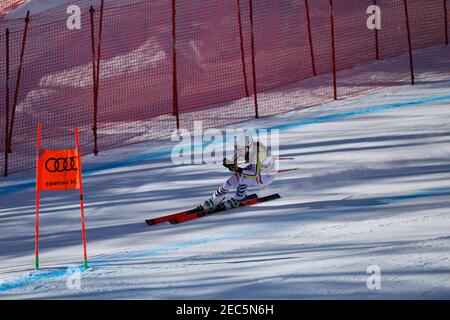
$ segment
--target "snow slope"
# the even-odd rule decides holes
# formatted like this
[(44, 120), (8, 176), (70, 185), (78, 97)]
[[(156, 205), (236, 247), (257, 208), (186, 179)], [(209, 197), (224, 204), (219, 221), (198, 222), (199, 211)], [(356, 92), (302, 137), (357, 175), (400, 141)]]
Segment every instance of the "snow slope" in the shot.
[(41, 12), (47, 10), (51, 9), (60, 5), (64, 5), (74, 1), (72, 0), (18, 0), (14, 1), (14, 5), (6, 8), (8, 10), (3, 13), (6, 13), (5, 18), (8, 19), (12, 19), (25, 18), (27, 11), (30, 11), (30, 14), (36, 14)]
[[(82, 259), (77, 192), (43, 193), (41, 219), (41, 271), (33, 272), (34, 250), (34, 196), (32, 171), (0, 180), (0, 299), (48, 298), (81, 299), (127, 298), (148, 299), (389, 299), (450, 299), (450, 102), (449, 81), (387, 89), (380, 93), (245, 123), (245, 128), (279, 128), (281, 140), (280, 155), (296, 156), (296, 161), (282, 163), (282, 167), (300, 166), (301, 172), (281, 175), (274, 184), (258, 193), (264, 196), (278, 191), (283, 199), (233, 212), (215, 215), (177, 226), (167, 225), (148, 227), (143, 220), (195, 206), (207, 197), (229, 175), (218, 165), (173, 165), (168, 157), (174, 143), (165, 140), (104, 152), (97, 158), (90, 156), (84, 159), (87, 236), (90, 269), (82, 273), (80, 290), (66, 287), (67, 279)], [(368, 290), (366, 268), (375, 264), (381, 268), (381, 290)]]

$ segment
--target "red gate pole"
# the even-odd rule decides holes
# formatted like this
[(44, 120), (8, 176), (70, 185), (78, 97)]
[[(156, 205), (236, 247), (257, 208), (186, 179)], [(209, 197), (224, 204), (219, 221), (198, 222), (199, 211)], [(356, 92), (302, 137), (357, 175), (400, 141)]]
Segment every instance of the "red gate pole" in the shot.
[(310, 53), (312, 65), (313, 75), (317, 77), (317, 73), (315, 59), (313, 43), (312, 34), (311, 21), (310, 17), (309, 0), (305, 0), (305, 4), (306, 8), (305, 7), (307, 22), (308, 33), (309, 41)]
[(79, 135), (78, 128), (76, 128), (75, 131), (76, 148), (76, 152), (78, 160), (78, 173), (79, 183), (80, 205), (81, 220), (82, 232), (83, 251), (84, 261), (84, 266), (85, 270), (88, 269), (88, 259), (87, 255), (86, 236), (85, 224), (84, 209), (83, 189), (82, 186), (82, 168), (81, 153), (79, 145)]
[(40, 144), (41, 136), (41, 129), (40, 124), (38, 119), (37, 134), (37, 142), (36, 165), (36, 205), (35, 228), (35, 269), (38, 270), (39, 268), (39, 217), (40, 197), (40, 184), (39, 165), (39, 161), (41, 150)]
[(177, 41), (176, 36), (176, 0), (172, 0), (172, 67), (173, 65), (172, 75), (173, 83), (172, 81), (173, 97), (173, 113), (176, 117), (176, 126), (177, 130), (180, 129), (179, 110), (179, 106), (177, 76), (177, 68), (176, 49), (176, 45)]
[(254, 23), (253, 4), (253, 0), (249, 0), (250, 11), (249, 9), (250, 13), (251, 35), (251, 39), (252, 59), (252, 64), (253, 86), (254, 95), (255, 111), (255, 118), (259, 118), (258, 102), (257, 93), (257, 88), (256, 67), (255, 51), (254, 36)]
[(19, 66), (16, 83), (12, 113), (11, 118), (11, 123), (9, 129), (9, 136), (8, 141), (7, 152), (11, 152), (12, 138), (13, 128), (18, 100), (18, 96), (19, 92), (21, 76), (22, 72), (26, 41), (28, 33), (28, 29), (30, 18), (30, 11), (27, 11), (27, 14), (25, 20), (24, 34), (23, 35)]
[(338, 96), (337, 95), (337, 84), (336, 63), (336, 55), (335, 38), (334, 19), (333, 4), (333, 0), (329, 0), (330, 10), (330, 22), (331, 28), (332, 46), (333, 76), (333, 92), (334, 100), (337, 100)]
[(97, 54), (96, 73), (95, 78), (96, 76), (95, 88), (96, 92), (95, 97), (96, 101), (94, 105), (94, 155), (97, 156), (99, 152), (98, 147), (98, 111), (99, 91), (100, 83), (99, 79), (100, 75), (101, 48), (103, 28), (104, 4), (104, 0), (102, 0), (101, 3), (100, 10), (99, 27), (99, 31), (97, 49)]
[(410, 26), (410, 22), (408, 8), (408, 4), (407, 0), (404, 0), (404, 9), (406, 22), (407, 32), (408, 42), (409, 58), (411, 77), (411, 84), (415, 86), (415, 82), (414, 63), (412, 49), (412, 43)]
[(444, 11), (445, 29), (445, 44), (448, 45), (449, 43), (448, 23), (448, 11), (447, 0), (443, 0), (444, 4)]
[(10, 90), (9, 86), (10, 76), (10, 36), (9, 29), (6, 29), (6, 76), (5, 82), (6, 96), (6, 101), (5, 105), (6, 109), (5, 116), (5, 147), (4, 174), (5, 178), (8, 174), (8, 158), (9, 152), (8, 147), (9, 125), (9, 119), (10, 97)]
[[(378, 28), (375, 28), (375, 37), (376, 53), (376, 59), (379, 60), (380, 60), (379, 42), (379, 32)], [(374, 5), (377, 6), (377, 0), (374, 0)]]
[(245, 90), (246, 97), (249, 97), (250, 95), (248, 86), (248, 82), (246, 69), (245, 56), (244, 44), (243, 33), (242, 21), (241, 12), (241, 1), (237, 0), (237, 7), (238, 21), (239, 29), (240, 45), (241, 57), (243, 72), (243, 78)]

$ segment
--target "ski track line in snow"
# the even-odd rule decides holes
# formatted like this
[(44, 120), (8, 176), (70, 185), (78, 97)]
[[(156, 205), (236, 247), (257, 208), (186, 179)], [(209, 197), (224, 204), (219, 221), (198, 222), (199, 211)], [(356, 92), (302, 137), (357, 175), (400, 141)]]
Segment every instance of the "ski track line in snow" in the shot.
[[(163, 245), (152, 249), (140, 250), (129, 252), (110, 254), (103, 257), (91, 260), (90, 263), (91, 267), (98, 268), (115, 262), (128, 261), (133, 259), (146, 258), (206, 244), (218, 241), (231, 239), (256, 233), (260, 233), (266, 229), (266, 227), (252, 227), (248, 228), (244, 228), (238, 231), (221, 235), (206, 237), (201, 238), (179, 243)], [(0, 293), (22, 288), (35, 283), (54, 280), (61, 277), (67, 277), (73, 273), (74, 268), (60, 268), (49, 271), (33, 271), (23, 276), (16, 277), (15, 279), (0, 283)], [(333, 209), (337, 212), (349, 212), (373, 208), (416, 199), (421, 198), (445, 195), (450, 195), (450, 187), (444, 188), (436, 188), (415, 192), (410, 194), (388, 197), (378, 204), (372, 204), (344, 209)], [(287, 222), (275, 223), (281, 226)], [(83, 267), (79, 265), (78, 270), (82, 271)], [(273, 223), (270, 227), (274, 227)]]
[[(427, 97), (413, 100), (370, 107), (348, 112), (338, 113), (334, 113), (329, 115), (316, 117), (309, 119), (304, 119), (284, 124), (274, 126), (266, 129), (283, 131), (310, 125), (342, 120), (368, 114), (382, 112), (400, 108), (413, 107), (439, 102), (450, 101), (450, 95), (444, 95), (446, 96)], [(84, 176), (88, 176), (106, 170), (118, 168), (125, 166), (140, 164), (150, 160), (170, 158), (172, 150), (166, 150), (159, 152), (155, 152), (128, 159), (108, 163), (92, 168), (88, 168), (84, 169)], [(35, 187), (35, 181), (34, 180), (0, 187), (0, 196), (18, 192)], [(204, 142), (200, 145), (203, 147), (207, 146), (210, 142)], [(194, 145), (194, 149), (201, 146), (197, 145)]]

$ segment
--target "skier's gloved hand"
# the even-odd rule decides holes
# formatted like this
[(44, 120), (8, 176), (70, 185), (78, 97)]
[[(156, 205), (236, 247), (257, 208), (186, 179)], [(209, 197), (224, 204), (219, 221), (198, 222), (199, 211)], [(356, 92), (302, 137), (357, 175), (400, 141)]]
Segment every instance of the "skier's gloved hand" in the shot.
[(223, 166), (230, 170), (231, 172), (232, 170), (236, 165), (230, 161), (226, 158), (224, 158), (223, 161)]
[(229, 171), (233, 172), (238, 173), (242, 172), (242, 169), (237, 166), (237, 164), (233, 163), (229, 163), (230, 161), (228, 159), (224, 158), (223, 161), (223, 166), (227, 168), (228, 168)]

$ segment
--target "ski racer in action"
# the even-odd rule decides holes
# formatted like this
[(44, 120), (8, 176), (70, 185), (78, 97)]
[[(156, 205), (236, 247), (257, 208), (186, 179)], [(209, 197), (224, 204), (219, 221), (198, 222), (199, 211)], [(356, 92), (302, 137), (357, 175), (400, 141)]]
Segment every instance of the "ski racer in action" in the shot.
[[(200, 207), (205, 211), (213, 210), (218, 206), (222, 204), (228, 209), (238, 207), (242, 201), (246, 198), (248, 186), (268, 186), (275, 180), (276, 174), (276, 162), (274, 157), (271, 153), (270, 148), (261, 143), (256, 141), (250, 136), (245, 136), (244, 139), (239, 139), (235, 146), (234, 155), (234, 159), (230, 160), (226, 158), (223, 159), (223, 164), (229, 171), (233, 173), (231, 177), (221, 186), (216, 191), (211, 198), (205, 201)], [(230, 199), (225, 201), (225, 195), (233, 189), (237, 189), (235, 193)]]

